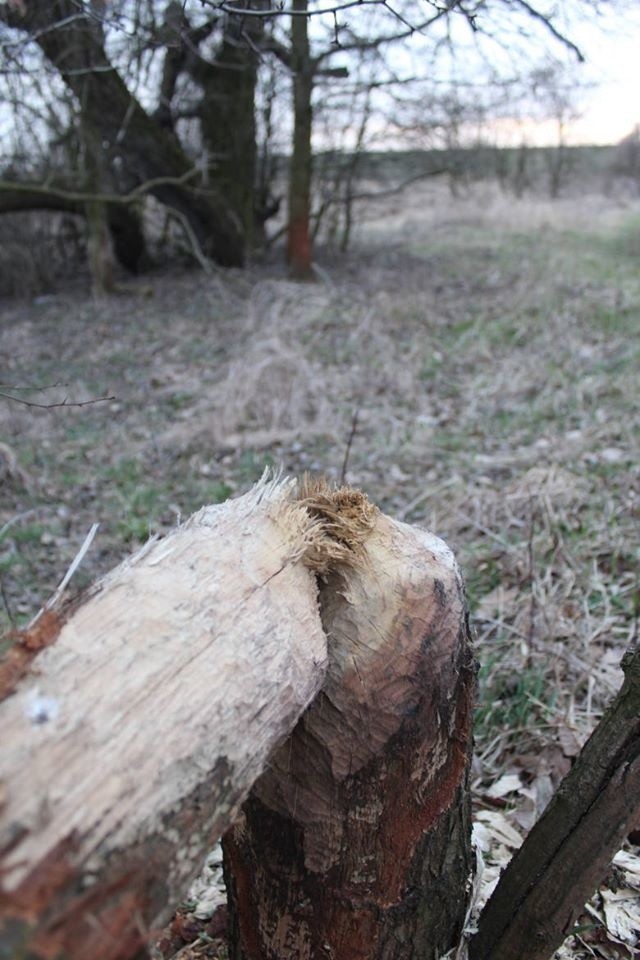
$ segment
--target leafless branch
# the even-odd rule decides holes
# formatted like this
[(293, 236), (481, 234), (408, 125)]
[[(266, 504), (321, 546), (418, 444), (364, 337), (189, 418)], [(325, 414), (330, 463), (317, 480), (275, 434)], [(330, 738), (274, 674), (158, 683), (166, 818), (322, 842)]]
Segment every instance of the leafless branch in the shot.
[(358, 406), (354, 412), (346, 447), (341, 472), (340, 484), (345, 484), (346, 480), (350, 454), (353, 441), (357, 432), (358, 421), (360, 410)]
[(5, 586), (4, 576), (0, 573), (0, 595), (12, 628), (14, 631), (17, 625), (17, 621), (8, 597)]
[(387, 6), (387, 0), (345, 0), (345, 2), (313, 10), (297, 11), (285, 5), (284, 0), (276, 4), (274, 8), (267, 10), (258, 10), (247, 7), (240, 8), (225, 0), (201, 0), (203, 5), (211, 7), (216, 10), (228, 13), (237, 16), (261, 18), (265, 19), (280, 16), (285, 16), (309, 18), (325, 15), (336, 15), (348, 9), (375, 6)]
[(53, 382), (55, 383), (40, 385), (26, 385), (22, 384), (18, 385), (0, 382), (0, 390), (15, 392), (44, 392), (48, 390), (63, 387), (68, 387), (67, 383), (60, 381)]
[[(87, 18), (87, 14), (83, 12), (65, 17), (51, 24), (29, 33), (28, 42), (39, 39), (55, 31), (63, 29), (78, 21), (85, 21)], [(0, 10), (0, 18), (10, 26), (20, 28), (22, 25), (16, 15), (11, 16), (10, 10), (4, 11)], [(0, 49), (13, 47), (23, 45), (24, 41), (21, 39), (0, 42)]]
[(415, 27), (401, 14), (392, 7), (388, 0), (384, 0), (382, 5), (397, 19), (404, 25), (413, 33), (415, 31)]
[(560, 42), (569, 49), (573, 51), (579, 62), (584, 62), (585, 58), (579, 47), (557, 29), (550, 18), (542, 13), (525, 0), (516, 0), (517, 6), (526, 11), (528, 15), (542, 23), (551, 34)]
[(392, 187), (376, 191), (371, 191), (354, 194), (352, 198), (355, 201), (380, 199), (396, 195), (400, 193), (413, 184), (424, 179), (442, 175), (450, 172), (449, 167), (441, 167), (433, 170), (422, 172), (404, 180)]
[(176, 220), (182, 228), (188, 240), (193, 255), (205, 273), (210, 275), (213, 271), (213, 267), (212, 263), (206, 256), (199, 241), (197, 236), (185, 214), (178, 209), (172, 208), (169, 212), (170, 217)]
[(51, 409), (65, 407), (82, 407), (99, 403), (116, 400), (116, 397), (112, 395), (95, 398), (83, 401), (71, 401), (66, 398), (62, 401), (47, 403), (41, 403), (33, 401), (29, 401), (11, 394), (0, 391), (0, 398), (31, 408), (46, 409)]
[(38, 190), (52, 197), (62, 200), (81, 203), (92, 202), (128, 204), (160, 186), (178, 186), (183, 185), (200, 173), (199, 169), (195, 167), (179, 177), (157, 177), (144, 182), (126, 194), (108, 194), (66, 190), (42, 183), (0, 180), (0, 192), (27, 192)]
[[(451, 14), (458, 6), (460, 0), (452, 0), (447, 6), (443, 7), (434, 6), (435, 12), (432, 16), (415, 24), (411, 24), (403, 31), (381, 35), (371, 39), (365, 39), (357, 38), (347, 43), (341, 43), (339, 47), (333, 46), (317, 54), (313, 59), (316, 64), (337, 52), (376, 50), (388, 44), (394, 43), (410, 37), (417, 33), (422, 33), (435, 23)], [(389, 9), (385, 1), (378, 4)]]
[(31, 516), (45, 509), (48, 509), (48, 505), (42, 505), (44, 506), (31, 508), (21, 513), (15, 515), (5, 522), (1, 528), (0, 526), (0, 543), (8, 531), (15, 525), (21, 522)]

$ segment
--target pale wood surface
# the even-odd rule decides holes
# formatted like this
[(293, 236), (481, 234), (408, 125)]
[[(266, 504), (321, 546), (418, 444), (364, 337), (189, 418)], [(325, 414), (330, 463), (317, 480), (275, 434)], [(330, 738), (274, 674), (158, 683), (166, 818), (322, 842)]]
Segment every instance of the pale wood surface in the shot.
[[(140, 860), (157, 857), (163, 894), (157, 902), (175, 902), (210, 844), (227, 826), (275, 747), (286, 737), (323, 682), (326, 666), (326, 641), (319, 615), (315, 577), (300, 562), (301, 549), (309, 540), (310, 516), (293, 501), (291, 483), (265, 483), (240, 499), (204, 509), (164, 539), (151, 544), (106, 577), (63, 626), (57, 641), (39, 654), (16, 691), (0, 704), (0, 916), (40, 917), (48, 899), (40, 887), (64, 889), (63, 876), (78, 890), (92, 889), (120, 858), (120, 851), (140, 849)], [(147, 910), (148, 898), (141, 900), (141, 911)], [(144, 861), (135, 868), (144, 874)]]

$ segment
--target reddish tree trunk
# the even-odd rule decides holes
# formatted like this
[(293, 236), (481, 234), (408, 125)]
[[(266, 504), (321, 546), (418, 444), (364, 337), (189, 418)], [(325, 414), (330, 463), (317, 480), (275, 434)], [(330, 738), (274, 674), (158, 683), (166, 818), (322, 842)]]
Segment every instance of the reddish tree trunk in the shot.
[(243, 809), (244, 818), (223, 839), (230, 904), (231, 930), (230, 956), (235, 960), (398, 960), (406, 958), (437, 959), (458, 942), (464, 921), (471, 864), (469, 798), (467, 776), (470, 753), (474, 668), (469, 646), (459, 577), (451, 555), (438, 539), (379, 515), (367, 543), (364, 566), (330, 575), (321, 588), (321, 615), (330, 643), (330, 665), (326, 685), (256, 785)]

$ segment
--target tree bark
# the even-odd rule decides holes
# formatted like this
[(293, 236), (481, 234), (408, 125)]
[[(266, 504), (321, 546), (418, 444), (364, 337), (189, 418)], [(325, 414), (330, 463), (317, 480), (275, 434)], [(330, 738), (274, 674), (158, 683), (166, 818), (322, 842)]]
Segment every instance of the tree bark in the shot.
[(85, 191), (93, 196), (85, 202), (84, 209), (87, 226), (87, 248), (93, 295), (99, 297), (113, 293), (115, 285), (114, 270), (114, 257), (108, 221), (107, 204), (97, 196), (105, 192), (104, 187), (108, 175), (103, 158), (101, 143), (96, 140), (94, 128), (86, 112), (87, 97), (83, 96), (81, 100), (80, 139), (82, 146), (83, 175)]
[[(304, 280), (313, 279), (312, 250), (310, 226), (312, 161), (312, 99), (314, 66), (311, 59), (308, 35), (308, 20), (306, 16), (298, 15), (291, 18), (291, 66), (293, 77), (294, 124), (292, 152), (289, 177), (287, 256), (290, 273), (293, 279)], [(299, 14), (306, 13), (308, 5), (307, 0), (293, 0), (292, 10)]]
[(329, 574), (321, 588), (321, 614), (330, 643), (326, 685), (252, 791), (240, 821), (223, 839), (231, 924), (231, 960), (405, 960), (436, 960), (458, 943), (464, 921), (471, 868), (469, 774), (474, 676), (459, 575), (451, 554), (439, 539), (378, 514), (366, 544), (363, 564)]
[(107, 213), (113, 251), (118, 261), (129, 273), (136, 274), (150, 267), (151, 260), (147, 252), (141, 218), (134, 205), (116, 204), (107, 204)]
[(326, 640), (318, 613), (316, 580), (302, 561), (318, 537), (318, 527), (304, 506), (292, 501), (292, 484), (266, 483), (237, 501), (204, 509), (164, 539), (149, 545), (106, 577), (65, 621), (48, 609), (0, 666), (0, 956), (73, 960), (129, 960), (145, 950), (155, 926), (165, 920), (167, 905), (175, 905), (217, 837), (231, 824), (246, 793), (323, 682), (326, 664)]
[[(56, 67), (64, 81), (83, 105), (83, 120), (94, 129), (95, 138), (109, 154), (111, 160), (120, 157), (129, 180), (127, 189), (144, 182), (169, 177), (179, 179), (187, 175), (192, 166), (171, 130), (165, 129), (145, 112), (111, 64), (88, 16), (81, 16), (72, 0), (30, 0), (26, 4), (10, 8), (0, 7), (0, 16), (10, 25), (31, 33), (49, 61)], [(195, 189), (186, 184), (160, 182), (151, 191), (155, 197), (186, 217), (205, 253), (224, 265), (242, 265), (244, 255), (241, 226), (223, 198), (212, 189)]]
[(93, 297), (101, 297), (113, 293), (115, 289), (114, 264), (114, 258), (107, 212), (104, 202), (91, 200), (85, 203), (85, 213), (87, 224), (87, 243), (88, 261), (91, 278)]
[[(202, 85), (202, 101), (199, 112), (203, 140), (209, 155), (209, 174), (213, 183), (225, 195), (243, 227), (246, 250), (252, 249), (255, 240), (257, 159), (255, 109), (255, 95), (259, 49), (264, 28), (264, 20), (259, 17), (244, 18), (227, 14), (221, 46), (216, 54), (214, 63), (196, 62), (193, 75)], [(269, 0), (234, 1), (231, 6), (268, 9)]]
[(570, 933), (577, 916), (604, 875), (613, 856), (640, 817), (640, 647), (624, 657), (625, 680), (621, 691), (606, 712), (547, 808), (509, 864), (480, 917), (478, 931), (469, 944), (469, 960), (547, 960)]

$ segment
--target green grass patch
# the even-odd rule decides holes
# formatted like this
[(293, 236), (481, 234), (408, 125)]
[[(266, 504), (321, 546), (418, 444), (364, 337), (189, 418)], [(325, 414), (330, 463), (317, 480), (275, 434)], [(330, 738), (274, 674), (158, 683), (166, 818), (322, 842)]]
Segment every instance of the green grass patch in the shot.
[(148, 538), (156, 526), (162, 511), (166, 509), (170, 501), (169, 493), (165, 486), (153, 481), (149, 482), (143, 462), (132, 458), (124, 458), (104, 472), (107, 482), (107, 503), (116, 520), (116, 527), (118, 534), (125, 543), (142, 542)]
[(517, 667), (509, 657), (510, 647), (506, 645), (506, 655), (498, 651), (483, 656), (478, 678), (478, 701), (475, 718), (476, 735), (486, 741), (492, 732), (507, 729), (525, 729), (540, 720), (544, 720), (546, 712), (552, 713), (556, 698), (555, 693), (549, 685), (544, 672), (539, 666)]

